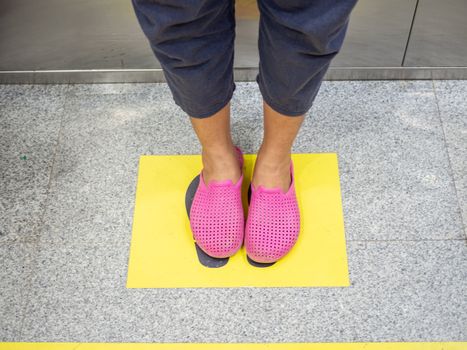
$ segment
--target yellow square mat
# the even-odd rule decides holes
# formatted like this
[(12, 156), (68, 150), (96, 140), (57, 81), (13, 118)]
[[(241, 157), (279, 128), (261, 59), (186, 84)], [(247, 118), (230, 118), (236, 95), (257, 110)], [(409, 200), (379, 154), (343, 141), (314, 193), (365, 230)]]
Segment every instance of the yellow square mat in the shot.
[[(326, 287), (349, 286), (349, 281), (337, 155), (333, 153), (319, 153), (317, 154), (293, 154), (297, 196), (301, 215), (301, 231), (296, 245), (288, 255), (270, 267), (256, 267), (249, 264), (243, 248), (228, 260), (227, 264), (218, 268), (210, 268), (202, 265), (198, 259), (185, 206), (185, 195), (189, 184), (202, 168), (201, 155), (141, 155), (139, 165), (127, 282), (127, 288), (186, 288), (209, 287)], [(245, 211), (247, 207), (247, 192), (256, 156), (251, 154), (245, 154), (243, 196)]]

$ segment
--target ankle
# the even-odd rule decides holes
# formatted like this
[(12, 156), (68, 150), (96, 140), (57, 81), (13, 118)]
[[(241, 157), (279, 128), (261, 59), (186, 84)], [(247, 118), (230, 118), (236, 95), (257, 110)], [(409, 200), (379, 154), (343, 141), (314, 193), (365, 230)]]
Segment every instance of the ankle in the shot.
[(202, 147), (202, 155), (206, 157), (217, 158), (227, 157), (234, 154), (235, 150), (234, 146), (231, 142), (230, 144), (211, 146), (206, 147)]
[(261, 149), (258, 154), (256, 163), (257, 163), (259, 167), (264, 168), (265, 170), (274, 172), (281, 171), (285, 168), (289, 167), (291, 160), (291, 156), (290, 152), (286, 152), (278, 151), (280, 152)]
[(255, 187), (259, 185), (266, 187), (280, 187), (284, 193), (289, 189), (291, 182), (290, 171), (291, 155), (290, 153), (272, 152), (262, 149), (259, 153), (256, 161), (253, 175), (252, 182)]
[(238, 163), (238, 159), (236, 151), (233, 144), (230, 146), (215, 147), (207, 148), (203, 148), (202, 152), (202, 156), (203, 162), (206, 166), (217, 167), (219, 168), (224, 167), (229, 167), (233, 164)]
[(224, 180), (229, 179), (236, 183), (241, 175), (241, 170), (239, 166), (239, 161), (233, 145), (231, 149), (227, 148), (203, 149), (202, 155), (203, 169), (203, 174), (206, 184), (212, 180)]

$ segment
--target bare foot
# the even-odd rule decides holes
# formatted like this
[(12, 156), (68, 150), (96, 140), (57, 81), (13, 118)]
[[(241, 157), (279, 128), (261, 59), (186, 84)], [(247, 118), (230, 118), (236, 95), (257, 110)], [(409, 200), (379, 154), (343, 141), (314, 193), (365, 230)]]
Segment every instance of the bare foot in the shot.
[(241, 169), (236, 150), (233, 145), (222, 150), (218, 148), (211, 150), (203, 149), (202, 155), (203, 167), (203, 176), (206, 186), (211, 180), (220, 181), (230, 179), (235, 185), (241, 176)]
[(260, 148), (257, 158), (253, 175), (252, 182), (256, 189), (260, 185), (266, 188), (280, 188), (284, 193), (288, 191), (291, 183), (290, 168), (291, 157), (290, 154), (280, 154), (272, 152), (268, 152)]

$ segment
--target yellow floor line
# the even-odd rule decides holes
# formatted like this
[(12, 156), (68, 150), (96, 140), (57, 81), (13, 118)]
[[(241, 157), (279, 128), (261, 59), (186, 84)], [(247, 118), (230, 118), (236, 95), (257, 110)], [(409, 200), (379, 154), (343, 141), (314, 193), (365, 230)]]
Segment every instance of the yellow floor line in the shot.
[(228, 344), (222, 343), (63, 343), (41, 342), (8, 342), (4, 343), (0, 343), (0, 350), (104, 350), (467, 350), (467, 342), (408, 342), (354, 343), (232, 343)]

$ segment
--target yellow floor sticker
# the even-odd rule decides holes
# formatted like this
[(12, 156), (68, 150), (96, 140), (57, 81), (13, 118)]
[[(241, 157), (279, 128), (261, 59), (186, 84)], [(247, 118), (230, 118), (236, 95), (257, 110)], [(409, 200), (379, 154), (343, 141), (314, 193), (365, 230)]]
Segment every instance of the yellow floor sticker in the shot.
[[(337, 153), (319, 153), (317, 154), (293, 154), (297, 196), (301, 215), (301, 231), (296, 245), (288, 255), (272, 266), (263, 268), (255, 267), (249, 264), (243, 247), (237, 254), (230, 258), (226, 265), (218, 268), (210, 268), (202, 265), (198, 260), (185, 206), (185, 196), (187, 188), (194, 177), (199, 174), (202, 164), (201, 155), (149, 155), (140, 157), (127, 283), (127, 288), (257, 287), (319, 287), (348, 286), (349, 282)], [(247, 211), (247, 191), (256, 155), (246, 154), (244, 163), (245, 179), (243, 186), (244, 207)]]
[(463, 350), (467, 349), (467, 342), (412, 342), (362, 343), (257, 343), (235, 343), (227, 344), (221, 343), (215, 344), (191, 343), (45, 343), (0, 343), (0, 350), (73, 350), (77, 349), (82, 350), (363, 350)]

